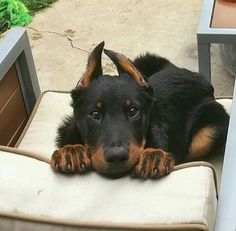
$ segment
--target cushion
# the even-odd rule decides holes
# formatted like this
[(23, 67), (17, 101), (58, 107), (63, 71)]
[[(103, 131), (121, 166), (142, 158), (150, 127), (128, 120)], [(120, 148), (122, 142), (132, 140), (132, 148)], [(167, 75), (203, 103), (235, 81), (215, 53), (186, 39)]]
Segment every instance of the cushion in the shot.
[(70, 115), (72, 113), (72, 109), (70, 106), (70, 94), (62, 92), (45, 92), (39, 99), (32, 113), (32, 116), (16, 145), (20, 149), (29, 151), (46, 156), (46, 157), (50, 158), (52, 154), (56, 150), (55, 142), (56, 132), (58, 126), (66, 115)]
[(213, 230), (217, 201), (216, 176), (213, 168), (210, 164), (203, 162), (195, 162), (176, 166), (174, 171), (169, 175), (157, 180), (147, 180), (131, 179), (129, 176), (114, 180), (105, 178), (96, 173), (90, 173), (83, 176), (77, 175), (69, 176), (53, 172), (49, 164), (51, 155), (55, 149), (55, 139), (57, 127), (64, 116), (71, 113), (69, 93), (59, 92), (45, 92), (39, 99), (32, 115), (17, 145), (18, 149), (2, 147), (0, 149), (0, 230), (61, 230), (61, 225), (68, 230), (91, 230), (99, 228), (106, 230), (121, 229), (119, 230), (137, 229), (176, 230)]
[(216, 101), (221, 104), (222, 104), (228, 114), (230, 114), (232, 102), (232, 98), (230, 97), (220, 97), (216, 98)]
[[(9, 152), (1, 151), (0, 160), (1, 194), (0, 201), (0, 230), (8, 230), (13, 223), (17, 226), (19, 230), (29, 230), (33, 227), (31, 223), (25, 221), (18, 224), (18, 219), (33, 221), (37, 223), (48, 223), (55, 224), (49, 230), (57, 230), (56, 225), (65, 223), (68, 227), (73, 226), (100, 227), (110, 229), (117, 227), (122, 229), (135, 228), (148, 228), (163, 229), (196, 228), (199, 230), (212, 229), (214, 222), (216, 207), (216, 191), (213, 173), (212, 169), (207, 166), (195, 166), (180, 168), (168, 176), (158, 180), (137, 180), (126, 177), (114, 180), (104, 178), (94, 172), (83, 176), (68, 176), (53, 172), (49, 164), (34, 158), (27, 157), (23, 154), (14, 154), (14, 151)], [(39, 228), (34, 230), (44, 230), (39, 225)]]
[[(30, 119), (27, 125), (17, 143), (16, 146), (17, 147), (24, 150), (47, 156), (49, 159), (56, 148), (55, 143), (56, 132), (58, 126), (66, 115), (72, 115), (72, 108), (70, 105), (71, 100), (69, 92), (55, 91), (48, 91), (43, 93), (41, 97), (39, 98), (33, 111)], [(231, 98), (218, 98), (217, 101), (223, 105), (228, 113), (230, 113), (231, 107)]]

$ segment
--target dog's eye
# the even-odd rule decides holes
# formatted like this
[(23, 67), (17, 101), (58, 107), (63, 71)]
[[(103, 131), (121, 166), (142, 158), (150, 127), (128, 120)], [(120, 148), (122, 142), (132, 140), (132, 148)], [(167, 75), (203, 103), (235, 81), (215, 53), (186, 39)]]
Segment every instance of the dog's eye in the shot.
[(93, 111), (89, 113), (90, 117), (91, 117), (95, 120), (99, 120), (100, 118), (100, 112), (96, 110)]
[(139, 111), (140, 110), (136, 107), (130, 107), (128, 113), (129, 117), (133, 117), (133, 116), (137, 115), (137, 114)]

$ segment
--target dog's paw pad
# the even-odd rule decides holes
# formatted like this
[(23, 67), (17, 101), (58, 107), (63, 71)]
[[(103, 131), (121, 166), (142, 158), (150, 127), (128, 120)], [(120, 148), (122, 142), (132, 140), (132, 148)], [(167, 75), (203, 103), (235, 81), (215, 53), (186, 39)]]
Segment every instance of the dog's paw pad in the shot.
[(85, 146), (79, 145), (67, 145), (62, 148), (54, 152), (51, 158), (51, 164), (52, 168), (56, 171), (67, 173), (82, 173), (86, 172), (90, 169), (91, 165), (91, 162), (87, 155)]
[(144, 179), (151, 178), (158, 178), (162, 176), (167, 175), (172, 171), (175, 163), (173, 158), (171, 154), (164, 151), (160, 149), (155, 149), (149, 148), (144, 150), (140, 157), (139, 163), (135, 166), (132, 176)]

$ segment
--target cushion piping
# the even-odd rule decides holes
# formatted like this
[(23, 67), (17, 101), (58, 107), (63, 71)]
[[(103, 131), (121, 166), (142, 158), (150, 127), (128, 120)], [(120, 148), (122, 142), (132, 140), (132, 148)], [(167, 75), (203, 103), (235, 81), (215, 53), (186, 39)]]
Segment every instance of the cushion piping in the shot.
[[(8, 152), (14, 152), (15, 154), (19, 153), (18, 154), (31, 157), (45, 162), (49, 164), (50, 164), (51, 160), (50, 159), (38, 154), (22, 150), (16, 149), (20, 144), (24, 137), (36, 113), (43, 97), (45, 95), (43, 94), (52, 93), (65, 93), (69, 94), (71, 92), (69, 91), (52, 90), (48, 90), (43, 92), (42, 92), (40, 96), (38, 98), (35, 105), (33, 110), (26, 125), (15, 146), (15, 152), (13, 148), (12, 151), (11, 150), (7, 148), (7, 149), (0, 145), (0, 150), (3, 149), (1, 150), (5, 149), (5, 151), (9, 150)], [(183, 169), (181, 168), (196, 166), (206, 166), (211, 168), (212, 169), (214, 178), (215, 186), (217, 185), (217, 175), (213, 165), (210, 164), (210, 163), (202, 161), (192, 161), (194, 162), (190, 162), (174, 166), (174, 170)], [(218, 200), (218, 191), (216, 186), (216, 194)], [(230, 98), (228, 97), (220, 97), (217, 99), (222, 98), (220, 99), (226, 98)]]
[[(3, 146), (0, 145), (0, 151), (2, 151), (6, 152), (10, 154), (14, 154), (23, 156), (36, 159), (37, 160), (44, 162), (50, 165), (51, 164), (51, 160), (48, 158), (38, 154), (24, 150)], [(193, 167), (200, 167), (198, 166), (208, 167), (212, 170), (213, 174), (214, 182), (216, 191), (216, 195), (218, 199), (217, 181), (217, 177), (216, 172), (213, 165), (207, 162), (203, 161), (192, 161), (194, 162), (189, 162), (181, 164), (174, 166), (173, 171), (177, 171), (183, 169)]]
[[(108, 223), (88, 222), (84, 222), (66, 219), (65, 220), (61, 219), (52, 218), (36, 216), (33, 216), (29, 214), (25, 214), (21, 213), (0, 211), (0, 217), (10, 218), (14, 218), (23, 220), (43, 223), (54, 224), (58, 224), (81, 227), (99, 228), (130, 229), (163, 230), (197, 230), (208, 231), (208, 227), (203, 224), (156, 224), (158, 225), (152, 224), (146, 224), (146, 225), (122, 223), (123, 224), (115, 223)], [(50, 159), (40, 155), (26, 151), (13, 148), (6, 147), (4, 146), (0, 146), (0, 150), (8, 153), (27, 157), (36, 159), (45, 163), (50, 164)], [(201, 161), (194, 161), (196, 162), (191, 162), (178, 165), (174, 167), (174, 172), (185, 168), (202, 166), (211, 168), (214, 176), (214, 181), (215, 185), (216, 195), (218, 195), (217, 191), (216, 182), (216, 174), (213, 166), (207, 162)]]
[[(29, 118), (27, 123), (20, 136), (14, 147), (17, 148), (20, 144), (26, 133), (35, 115), (39, 106), (44, 95), (44, 94), (52, 92), (57, 93), (68, 93), (69, 95), (70, 91), (66, 91), (52, 90), (46, 90), (48, 91), (43, 91), (38, 98), (35, 105), (33, 110)], [(232, 97), (228, 96), (224, 97), (217, 97), (214, 99), (232, 99)]]
[(200, 231), (198, 230), (205, 231), (209, 231), (208, 227), (204, 224), (156, 224), (137, 224), (121, 223), (123, 224), (117, 223), (113, 223), (105, 222), (107, 223), (89, 222), (84, 222), (66, 219), (60, 219), (44, 217), (34, 216), (33, 215), (13, 212), (1, 212), (0, 210), (0, 217), (10, 218), (14, 218), (27, 221), (31, 221), (35, 222), (51, 224), (66, 225), (74, 227), (95, 228), (101, 229), (102, 228), (122, 229), (141, 230), (175, 230), (194, 231), (192, 230)]
[(33, 119), (37, 111), (42, 99), (44, 95), (44, 94), (52, 92), (59, 93), (71, 93), (67, 91), (46, 90), (48, 91), (46, 91), (42, 92), (38, 98), (35, 105), (33, 110), (30, 116), (26, 125), (17, 141), (14, 147), (17, 148), (20, 144), (24, 137)]

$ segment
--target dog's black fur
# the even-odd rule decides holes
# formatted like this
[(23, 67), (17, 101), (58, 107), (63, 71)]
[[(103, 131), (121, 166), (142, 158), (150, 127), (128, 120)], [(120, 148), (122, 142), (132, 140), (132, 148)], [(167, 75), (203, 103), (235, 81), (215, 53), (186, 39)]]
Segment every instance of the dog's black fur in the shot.
[(99, 64), (94, 68), (92, 76), (89, 76), (89, 83), (85, 86), (77, 86), (71, 93), (74, 114), (66, 119), (58, 130), (57, 145), (60, 149), (53, 154), (52, 163), (54, 169), (65, 172), (82, 172), (92, 169), (107, 175), (118, 175), (133, 171), (135, 176), (146, 178), (151, 177), (158, 177), (169, 173), (173, 167), (174, 163), (181, 163), (191, 159), (203, 158), (223, 146), (226, 140), (228, 122), (229, 118), (223, 107), (214, 100), (214, 90), (211, 84), (198, 73), (177, 67), (166, 59), (148, 53), (136, 58), (133, 63), (127, 60), (128, 65), (134, 65), (141, 74), (147, 84), (141, 84), (116, 60), (120, 57), (106, 51), (117, 66), (119, 72), (118, 76), (103, 75)]
[(150, 117), (152, 132), (148, 136), (148, 146), (161, 148), (169, 151), (174, 154), (177, 163), (183, 162), (189, 153), (189, 147), (194, 136), (201, 128), (208, 127), (214, 127), (215, 134), (211, 137), (214, 139), (214, 144), (211, 152), (216, 150), (224, 145), (226, 138), (229, 118), (222, 105), (221, 105), (214, 100), (214, 87), (201, 75), (183, 68), (179, 68), (174, 65), (165, 59), (154, 55), (147, 54), (134, 60), (135, 65), (146, 78), (148, 82), (153, 88), (153, 93), (154, 102), (151, 110), (152, 112)]

